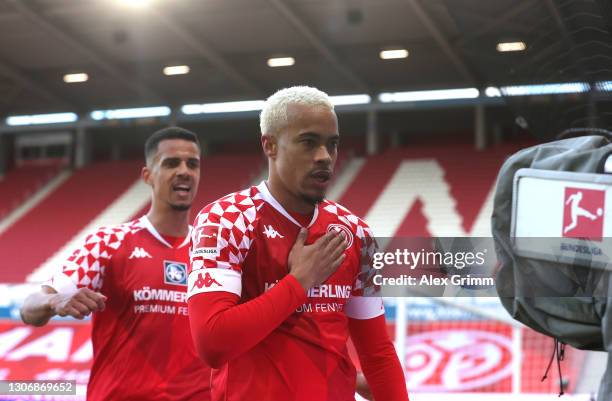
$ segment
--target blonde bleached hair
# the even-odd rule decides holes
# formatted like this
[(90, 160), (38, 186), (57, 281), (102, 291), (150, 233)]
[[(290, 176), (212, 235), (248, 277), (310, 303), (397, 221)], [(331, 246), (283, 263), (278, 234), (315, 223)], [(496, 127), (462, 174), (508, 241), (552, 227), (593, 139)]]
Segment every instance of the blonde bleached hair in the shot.
[(276, 92), (267, 99), (263, 108), (260, 114), (260, 127), (262, 135), (277, 135), (288, 123), (287, 109), (290, 104), (313, 106), (322, 106), (334, 111), (334, 107), (328, 95), (324, 92), (316, 88), (307, 86), (295, 86), (282, 89)]

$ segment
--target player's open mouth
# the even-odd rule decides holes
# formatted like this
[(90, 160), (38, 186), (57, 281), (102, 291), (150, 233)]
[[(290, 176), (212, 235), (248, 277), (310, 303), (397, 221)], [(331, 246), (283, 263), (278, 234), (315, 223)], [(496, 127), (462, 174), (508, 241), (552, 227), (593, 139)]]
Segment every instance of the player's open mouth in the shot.
[(331, 178), (332, 175), (330, 171), (326, 170), (321, 170), (315, 172), (311, 174), (311, 177), (315, 179), (318, 183), (324, 184), (328, 182)]
[(187, 194), (190, 192), (191, 188), (190, 186), (186, 185), (174, 185), (172, 190), (182, 194)]

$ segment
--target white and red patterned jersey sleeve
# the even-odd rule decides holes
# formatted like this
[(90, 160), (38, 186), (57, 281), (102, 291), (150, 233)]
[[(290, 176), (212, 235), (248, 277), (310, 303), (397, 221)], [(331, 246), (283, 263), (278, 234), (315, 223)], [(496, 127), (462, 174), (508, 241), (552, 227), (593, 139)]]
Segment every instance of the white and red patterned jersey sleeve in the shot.
[(239, 193), (231, 194), (205, 207), (196, 218), (191, 236), (190, 258), (191, 262), (188, 283), (188, 298), (199, 293), (222, 291), (233, 293), (240, 296), (242, 288), (242, 265), (247, 255), (253, 241), (254, 223), (258, 212), (255, 205), (247, 190)]
[(384, 314), (384, 306), (380, 292), (380, 287), (374, 284), (374, 277), (377, 271), (373, 266), (373, 261), (374, 255), (378, 250), (378, 245), (369, 226), (362, 220), (353, 215), (344, 216), (353, 224), (356, 236), (359, 240), (360, 252), (360, 263), (359, 272), (355, 281), (351, 295), (346, 304), (345, 311), (348, 317), (358, 319), (369, 319), (377, 317)]
[(75, 249), (63, 264), (58, 272), (48, 281), (43, 285), (51, 287), (60, 293), (69, 293), (85, 287), (95, 291), (101, 290), (105, 273), (113, 256), (120, 247), (126, 235), (131, 232), (138, 229), (137, 223), (133, 222), (114, 227), (103, 227), (88, 235), (80, 246)]

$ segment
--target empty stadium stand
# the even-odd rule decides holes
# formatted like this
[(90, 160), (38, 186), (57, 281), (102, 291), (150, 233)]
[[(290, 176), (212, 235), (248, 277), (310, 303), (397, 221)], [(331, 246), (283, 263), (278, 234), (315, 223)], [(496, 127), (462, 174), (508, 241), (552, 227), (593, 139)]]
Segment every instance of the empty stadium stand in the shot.
[(66, 181), (50, 194), (28, 213), (16, 222), (0, 235), (0, 253), (2, 257), (0, 264), (0, 282), (7, 283), (23, 282), (28, 275), (70, 239), (138, 179), (140, 161), (117, 161), (94, 164), (77, 171)]
[(0, 221), (25, 200), (36, 192), (41, 187), (55, 176), (57, 175), (61, 168), (60, 163), (52, 163), (47, 165), (29, 165), (18, 167), (8, 172), (0, 181), (0, 211)]
[(516, 150), (516, 146), (502, 146), (485, 151), (478, 151), (467, 145), (455, 145), (451, 147), (420, 146), (411, 148), (392, 149), (366, 159), (364, 166), (358, 166), (359, 170), (352, 183), (338, 201), (366, 220), (379, 236), (438, 235), (464, 235), (477, 229), (481, 234), (482, 224), (477, 221), (491, 217), (483, 209), (491, 199), (493, 185), (499, 168), (507, 156)]

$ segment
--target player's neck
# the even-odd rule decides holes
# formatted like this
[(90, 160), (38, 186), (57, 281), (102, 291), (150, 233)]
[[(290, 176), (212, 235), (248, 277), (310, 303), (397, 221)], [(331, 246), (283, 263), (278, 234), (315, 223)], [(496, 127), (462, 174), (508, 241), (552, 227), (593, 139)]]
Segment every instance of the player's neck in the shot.
[(270, 175), (266, 183), (271, 194), (280, 204), (285, 210), (302, 214), (308, 214), (314, 212), (315, 205), (290, 192), (282, 183), (280, 180), (273, 175)]
[(169, 208), (166, 210), (162, 210), (158, 207), (153, 206), (147, 215), (147, 217), (155, 229), (161, 234), (176, 237), (183, 237), (187, 235), (189, 231), (189, 210), (183, 211), (179, 211)]

